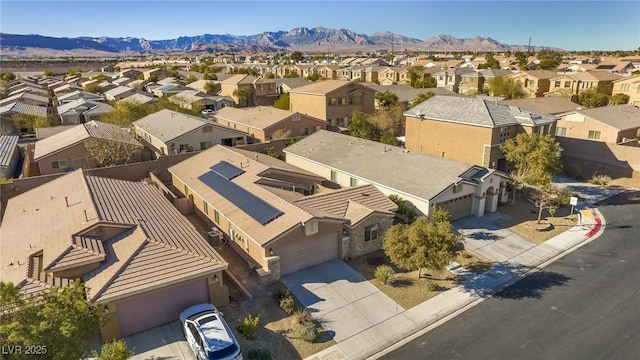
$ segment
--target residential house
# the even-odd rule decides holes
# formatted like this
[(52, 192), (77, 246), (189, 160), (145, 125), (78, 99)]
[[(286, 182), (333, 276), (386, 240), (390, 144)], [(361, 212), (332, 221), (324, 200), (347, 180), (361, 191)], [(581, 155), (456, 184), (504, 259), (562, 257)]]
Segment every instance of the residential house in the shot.
[(502, 77), (510, 75), (512, 72), (508, 70), (500, 69), (486, 69), (482, 70), (469, 72), (460, 76), (460, 80), (458, 92), (462, 94), (471, 95), (483, 94), (489, 91), (489, 82), (497, 77)]
[(0, 178), (5, 179), (10, 179), (14, 177), (16, 169), (20, 156), (18, 145), (19, 135), (10, 135), (0, 134)]
[(579, 139), (597, 141), (617, 144), (626, 142), (633, 139), (640, 139), (640, 108), (627, 105), (617, 105), (613, 106), (607, 106), (585, 109), (578, 108), (573, 114), (568, 114), (558, 121), (557, 125), (556, 136), (560, 136)]
[(137, 138), (144, 140), (158, 155), (171, 155), (179, 153), (204, 150), (218, 144), (233, 146), (247, 143), (246, 133), (217, 124), (210, 120), (182, 113), (164, 109), (135, 121), (133, 124)]
[(165, 69), (161, 68), (151, 68), (153, 69), (143, 70), (142, 75), (144, 80), (154, 81), (158, 81), (166, 78), (171, 76), (171, 72)]
[(125, 86), (118, 86), (114, 88), (104, 92), (104, 94), (105, 98), (109, 101), (117, 101), (134, 94), (137, 91), (133, 88), (132, 88)]
[(154, 186), (143, 182), (133, 182), (85, 175), (81, 170), (77, 170), (9, 199), (0, 230), (0, 281), (14, 283), (26, 295), (48, 290), (53, 286), (64, 287), (77, 279), (85, 283), (87, 300), (101, 306), (106, 312), (106, 321), (99, 324), (103, 341), (117, 339), (174, 321), (185, 308), (200, 303), (212, 303), (219, 306), (228, 304), (228, 288), (224, 285), (223, 272), (228, 265), (196, 230)]
[[(404, 84), (386, 85), (379, 85), (375, 83), (361, 83), (364, 85), (372, 89), (378, 93), (383, 93), (388, 91), (394, 94), (398, 97), (398, 101), (402, 106), (404, 110), (409, 109), (413, 100), (414, 100), (421, 94), (430, 92), (436, 95), (462, 96), (444, 88), (414, 88), (409, 85)], [(375, 108), (378, 109), (380, 108), (378, 99), (375, 99)]]
[(412, 203), (423, 214), (429, 216), (436, 207), (443, 208), (449, 212), (454, 220), (472, 215), (481, 216), (488, 212), (495, 212), (499, 203), (506, 202), (506, 175), (487, 168), (429, 155), (329, 131), (320, 131), (284, 149), (288, 163), (329, 179), (333, 182), (343, 186), (373, 185), (385, 195), (398, 195)]
[(122, 78), (128, 78), (133, 80), (137, 80), (141, 78), (142, 77), (143, 79), (143, 72), (139, 70), (133, 69), (125, 69), (120, 71), (119, 76)]
[(361, 187), (324, 194), (305, 196), (314, 192), (317, 185), (325, 180), (321, 177), (266, 155), (218, 145), (169, 168), (174, 188), (190, 199), (196, 213), (220, 231), (231, 246), (255, 268), (262, 283), (276, 282), (282, 276), (307, 267), (337, 258), (354, 257), (380, 248), (383, 233), (392, 223), (396, 206), (373, 187)]
[(79, 99), (84, 99), (89, 101), (100, 102), (105, 100), (101, 95), (81, 90), (78, 90), (60, 95), (56, 97), (58, 105), (63, 105), (70, 102), (75, 101)]
[(214, 81), (212, 80), (205, 80), (201, 79), (184, 85), (187, 87), (192, 89), (197, 90), (203, 93), (207, 93), (207, 89), (206, 88), (208, 83), (212, 83), (213, 85)]
[(276, 81), (277, 90), (279, 94), (287, 94), (292, 89), (309, 84), (309, 81), (302, 78), (284, 78), (278, 79)]
[(66, 130), (75, 126), (77, 125), (59, 125), (61, 126), (46, 127), (42, 127), (35, 129), (36, 135), (36, 139), (39, 140), (46, 138)]
[(120, 78), (113, 80), (112, 83), (113, 83), (120, 86), (126, 86), (130, 83), (134, 81), (135, 80), (127, 77), (120, 77)]
[(561, 75), (550, 79), (550, 86), (549, 91), (545, 96), (558, 96), (570, 99), (575, 101), (580, 93), (593, 88), (604, 94), (611, 95), (613, 90), (613, 82), (624, 77), (604, 71), (588, 71), (584, 72)]
[(628, 104), (633, 106), (640, 107), (640, 75), (629, 77), (613, 81), (613, 85), (612, 96), (620, 93), (625, 94), (630, 97), (629, 98)]
[(493, 101), (466, 97), (440, 96), (436, 95), (405, 112), (406, 130), (406, 149), (465, 162), (503, 171), (509, 170), (506, 160), (499, 147), (507, 140), (522, 132), (549, 135), (554, 135), (557, 117), (528, 110), (513, 106), (501, 105)]
[(596, 65), (595, 70), (600, 71), (606, 71), (614, 74), (625, 75), (629, 74), (636, 69), (632, 61), (627, 59), (608, 59)]
[(144, 93), (140, 92), (139, 93), (135, 93), (129, 96), (117, 101), (116, 103), (122, 103), (127, 102), (141, 104), (150, 104), (154, 103), (158, 101), (158, 98), (154, 97), (150, 95), (145, 95)]
[(98, 101), (87, 100), (84, 98), (78, 98), (77, 100), (73, 100), (57, 107), (57, 112), (60, 119), (60, 124), (63, 125), (79, 124), (101, 119), (99, 118), (114, 110), (114, 108), (108, 104)]
[(468, 74), (475, 73), (475, 71), (471, 69), (467, 68), (450, 68), (433, 73), (432, 76), (436, 79), (437, 83), (437, 87), (442, 87), (454, 92), (458, 93), (460, 84), (462, 79), (462, 76)]
[(534, 111), (540, 113), (556, 116), (560, 118), (567, 114), (575, 113), (576, 109), (580, 107), (580, 105), (565, 99), (558, 97), (541, 97), (537, 98), (527, 98), (503, 100), (498, 103), (500, 104), (509, 106), (513, 106)]
[(559, 75), (554, 72), (546, 70), (532, 70), (528, 71), (520, 71), (508, 76), (515, 81), (515, 83), (521, 85), (526, 97), (542, 97), (549, 92), (550, 86), (550, 79), (555, 78)]
[(189, 87), (177, 84), (169, 84), (161, 85), (156, 83), (153, 83), (145, 85), (147, 91), (158, 97), (169, 96), (174, 95), (181, 92), (187, 90), (191, 89)]
[[(221, 88), (218, 96), (228, 96), (233, 98), (237, 107), (249, 107), (261, 105), (267, 106), (271, 106), (278, 97), (278, 92), (275, 79), (269, 79), (260, 77), (256, 77), (249, 75), (239, 74), (226, 79), (219, 82)], [(241, 98), (238, 97), (238, 92), (248, 91), (248, 96)]]
[(23, 92), (1, 99), (0, 102), (0, 107), (13, 103), (18, 102), (25, 104), (37, 106), (41, 106), (45, 108), (50, 104), (50, 100), (48, 97), (35, 94), (27, 92)]
[(13, 121), (13, 117), (20, 114), (29, 115), (40, 117), (47, 117), (48, 113), (46, 107), (22, 103), (23, 102), (13, 102), (0, 107), (0, 133), (11, 133), (20, 132), (24, 129), (16, 129)]
[(375, 95), (375, 91), (359, 83), (351, 81), (329, 80), (313, 83), (290, 90), (290, 110), (296, 112), (307, 115), (327, 121), (329, 125), (347, 128), (354, 111), (360, 111), (366, 113), (373, 113), (375, 110), (374, 105)]
[(137, 141), (126, 131), (115, 125), (94, 121), (73, 126), (66, 130), (38, 141), (35, 144), (35, 149), (33, 153), (33, 159), (28, 159), (31, 167), (36, 163), (38, 175), (44, 175), (67, 172), (77, 169), (89, 169), (103, 166), (91, 154), (89, 148), (94, 145), (102, 143), (114, 147), (120, 146), (127, 149), (131, 154), (129, 162), (137, 162), (142, 160), (142, 145)]
[(264, 142), (271, 140), (272, 134), (277, 131), (290, 131), (290, 137), (306, 136), (321, 129), (326, 129), (327, 125), (325, 121), (306, 115), (291, 111), (264, 106), (259, 106), (250, 108), (238, 108), (226, 107), (221, 109), (214, 114), (214, 119), (217, 123), (246, 133), (254, 139)]
[(170, 97), (169, 96), (169, 101), (178, 105), (182, 108), (192, 110), (196, 108), (208, 109), (216, 111), (225, 107), (233, 107), (234, 103), (233, 99), (229, 97), (209, 96), (204, 93), (194, 90), (188, 89), (190, 90), (184, 90)]

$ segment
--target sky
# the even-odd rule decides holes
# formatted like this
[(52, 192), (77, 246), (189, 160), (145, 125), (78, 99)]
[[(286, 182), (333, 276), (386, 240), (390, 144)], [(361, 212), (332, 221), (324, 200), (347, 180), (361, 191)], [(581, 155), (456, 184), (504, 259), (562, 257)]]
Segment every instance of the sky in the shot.
[(100, 1), (62, 1), (0, 0), (0, 32), (14, 34), (35, 34), (57, 37), (73, 37), (82, 36), (137, 37), (152, 40), (160, 40), (205, 34), (253, 35), (268, 31), (287, 31), (297, 27), (313, 28), (319, 26), (336, 29), (342, 28), (369, 35), (378, 31), (386, 31), (423, 40), (442, 33), (459, 38), (488, 37), (509, 45), (526, 45), (531, 37), (531, 45), (556, 47), (568, 50), (631, 50), (640, 48), (640, 0), (622, 1), (430, 1), (426, 0), (400, 1), (353, 0), (349, 1), (305, 1), (301, 0), (279, 1), (192, 1), (158, 0), (134, 1), (122, 0)]

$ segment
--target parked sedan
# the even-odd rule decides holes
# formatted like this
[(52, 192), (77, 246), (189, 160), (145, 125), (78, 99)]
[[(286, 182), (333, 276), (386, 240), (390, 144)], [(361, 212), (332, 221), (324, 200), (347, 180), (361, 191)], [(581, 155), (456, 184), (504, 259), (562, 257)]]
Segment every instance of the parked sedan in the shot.
[(198, 360), (243, 360), (238, 342), (228, 325), (224, 320), (221, 313), (219, 313), (214, 305), (210, 304), (200, 304), (188, 308), (180, 314), (180, 321), (184, 335)]

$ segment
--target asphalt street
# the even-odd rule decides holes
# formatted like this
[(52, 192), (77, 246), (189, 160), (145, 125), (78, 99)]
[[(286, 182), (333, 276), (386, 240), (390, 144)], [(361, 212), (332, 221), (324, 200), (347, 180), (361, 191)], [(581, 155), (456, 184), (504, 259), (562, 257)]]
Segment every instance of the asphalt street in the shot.
[(640, 192), (627, 192), (615, 196), (598, 205), (607, 222), (603, 236), (497, 294), (444, 324), (382, 357), (382, 359), (612, 359), (640, 359)]

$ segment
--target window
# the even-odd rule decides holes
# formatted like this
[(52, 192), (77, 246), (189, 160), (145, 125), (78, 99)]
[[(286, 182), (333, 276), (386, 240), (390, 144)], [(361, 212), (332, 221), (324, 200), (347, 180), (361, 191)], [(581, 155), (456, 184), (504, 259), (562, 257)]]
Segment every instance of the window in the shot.
[(86, 158), (81, 158), (79, 159), (74, 159), (73, 162), (73, 168), (76, 169), (83, 168), (81, 169), (86, 169), (88, 166), (88, 162)]
[(601, 132), (599, 131), (589, 130), (588, 137), (588, 139), (599, 140), (600, 138)]
[(301, 127), (300, 132), (302, 136), (306, 136), (309, 135), (309, 128), (302, 128)]
[(534, 80), (529, 80), (529, 85), (530, 87), (534, 87), (536, 83), (536, 81)]
[(357, 182), (358, 182), (356, 178), (351, 177), (350, 180), (350, 186), (357, 186)]
[(566, 132), (567, 128), (565, 127), (557, 127), (556, 130), (556, 136), (561, 136), (565, 137), (566, 136)]
[(571, 86), (571, 81), (565, 81), (564, 84), (564, 88), (570, 88)]
[(207, 141), (205, 142), (200, 142), (200, 150), (204, 150), (210, 148), (212, 145), (211, 141)]
[(214, 209), (214, 219), (215, 223), (219, 225), (220, 221), (220, 216), (218, 211)]
[(61, 160), (59, 161), (53, 161), (52, 164), (52, 168), (54, 169), (65, 168), (67, 167), (67, 163), (66, 160)]
[(554, 86), (557, 87), (561, 87), (561, 81), (555, 81)]
[(361, 105), (362, 103), (362, 96), (355, 96), (350, 98), (350, 104), (357, 105)]
[(347, 98), (345, 97), (341, 97), (340, 100), (340, 105), (346, 105), (347, 103)]
[(446, 152), (443, 151), (441, 155), (443, 157), (441, 158), (446, 158)]
[(365, 242), (377, 240), (378, 238), (378, 228), (377, 223), (376, 225), (365, 227)]
[(333, 97), (331, 99), (330, 97), (329, 104), (330, 106), (334, 106), (337, 105), (337, 98)]
[(337, 180), (337, 173), (335, 171), (331, 170), (330, 175), (330, 177), (331, 181), (335, 183)]
[(207, 215), (209, 214), (208, 205), (208, 203), (207, 202), (203, 200), (203, 212)]

